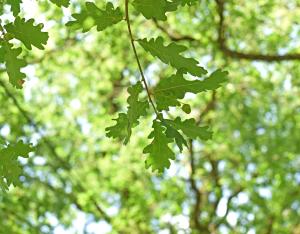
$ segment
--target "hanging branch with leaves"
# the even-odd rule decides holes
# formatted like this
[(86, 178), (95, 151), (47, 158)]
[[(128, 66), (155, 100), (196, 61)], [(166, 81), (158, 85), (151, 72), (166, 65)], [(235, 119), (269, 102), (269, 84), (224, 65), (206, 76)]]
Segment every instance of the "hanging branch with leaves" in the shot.
[[(139, 125), (142, 117), (147, 115), (151, 106), (154, 116), (151, 132), (149, 138), (152, 142), (142, 150), (147, 155), (146, 162), (146, 167), (161, 172), (170, 167), (170, 160), (175, 159), (175, 154), (170, 144), (175, 143), (181, 152), (187, 146), (188, 139), (195, 139), (206, 140), (211, 139), (212, 133), (207, 126), (199, 126), (193, 118), (182, 119), (178, 117), (172, 120), (165, 117), (172, 107), (179, 107), (187, 114), (191, 113), (191, 106), (180, 102), (188, 92), (196, 94), (221, 87), (227, 80), (227, 71), (217, 70), (208, 75), (206, 70), (200, 66), (196, 59), (187, 57), (181, 54), (188, 48), (173, 42), (168, 45), (162, 37), (136, 39), (132, 30), (129, 11), (131, 6), (148, 20), (167, 21), (167, 13), (177, 11), (181, 7), (196, 4), (197, 0), (124, 0), (125, 19), (132, 51), (135, 57), (141, 79), (127, 89), (129, 96), (127, 100), (128, 105), (126, 113), (119, 113), (114, 126), (106, 128), (107, 136), (119, 140), (125, 144), (129, 143), (132, 133), (132, 129)], [(32, 46), (43, 50), (49, 38), (48, 33), (43, 31), (43, 24), (36, 23), (34, 19), (26, 20), (20, 16), (20, 12), (22, 0), (15, 1), (7, 0), (2, 3), (1, 10), (5, 4), (9, 5), (14, 17), (13, 22), (0, 22), (0, 63), (4, 64), (10, 82), (16, 89), (22, 89), (26, 76), (22, 69), (27, 66), (26, 60), (22, 56), (22, 49), (32, 50)], [(101, 10), (94, 2), (86, 2), (80, 12), (72, 15), (73, 19), (65, 25), (71, 29), (87, 32), (96, 26), (97, 31), (102, 31), (124, 20), (124, 16), (120, 7), (115, 7), (112, 2), (107, 2), (105, 8)], [(139, 48), (173, 68), (176, 72), (171, 77), (161, 78), (156, 87), (149, 87), (138, 53)], [(60, 1), (49, 0), (59, 7), (67, 7), (71, 4), (69, 0)], [(1, 173), (1, 177), (10, 184), (8, 177)], [(195, 78), (192, 80), (186, 80), (187, 74)], [(147, 93), (147, 99), (143, 98), (143, 92)], [(26, 156), (29, 148), (24, 147), (28, 150), (23, 154)], [(21, 43), (15, 43), (16, 39)], [(23, 49), (20, 44), (24, 45)]]

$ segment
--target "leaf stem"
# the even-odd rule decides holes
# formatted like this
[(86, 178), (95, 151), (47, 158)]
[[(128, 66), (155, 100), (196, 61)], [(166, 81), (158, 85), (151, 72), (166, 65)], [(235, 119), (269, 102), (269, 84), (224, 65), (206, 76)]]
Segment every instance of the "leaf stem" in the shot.
[(140, 74), (142, 79), (141, 79), (143, 83), (147, 93), (149, 101), (151, 104), (157, 116), (159, 116), (159, 113), (156, 108), (154, 102), (151, 97), (147, 82), (145, 77), (143, 71), (139, 58), (137, 52), (134, 42), (136, 40), (134, 40), (131, 28), (129, 14), (128, 6), (129, 4), (129, 0), (125, 0), (125, 19), (127, 24), (128, 30), (129, 35), (133, 51), (137, 62)]

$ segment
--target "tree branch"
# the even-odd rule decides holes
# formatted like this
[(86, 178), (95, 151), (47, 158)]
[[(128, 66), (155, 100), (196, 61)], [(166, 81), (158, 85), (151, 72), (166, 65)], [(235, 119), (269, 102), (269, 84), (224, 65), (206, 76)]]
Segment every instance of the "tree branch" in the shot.
[[(4, 90), (7, 96), (11, 99), (18, 110), (28, 123), (29, 125), (33, 126), (35, 132), (42, 136), (42, 140), (51, 152), (57, 161), (58, 160), (63, 166), (63, 168), (67, 170), (67, 171), (71, 171), (71, 169), (69, 165), (56, 151), (55, 147), (50, 140), (49, 140), (44, 136), (43, 135), (37, 123), (32, 119), (28, 113), (20, 104), (17, 99), (2, 80), (0, 80), (0, 85)], [(104, 219), (105, 221), (110, 222), (111, 220), (110, 218), (98, 204), (96, 200), (92, 197), (91, 196), (91, 200), (96, 209)], [(78, 180), (75, 182), (80, 190), (83, 192), (87, 191)], [(79, 178), (81, 177), (76, 176)], [(70, 180), (71, 182), (71, 177)]]
[(176, 42), (177, 41), (184, 41), (182, 40), (189, 41), (197, 41), (199, 40), (189, 35), (182, 35), (176, 32), (172, 32), (168, 30), (161, 25), (160, 25), (156, 19), (153, 19), (153, 21), (156, 27), (159, 29), (168, 36), (171, 40)]
[(146, 79), (144, 75), (142, 67), (137, 53), (132, 32), (130, 23), (129, 10), (129, 0), (125, 0), (125, 17), (127, 25), (129, 35), (132, 48), (137, 62), (142, 81), (146, 90), (149, 101), (153, 108), (157, 116), (159, 116), (159, 112), (157, 110), (153, 101), (151, 97), (150, 91), (148, 87)]
[(224, 14), (225, 10), (225, 0), (215, 0), (217, 7), (219, 17), (218, 30), (218, 37), (217, 41), (220, 49), (226, 56), (238, 59), (254, 60), (258, 60), (268, 62), (276, 62), (288, 60), (300, 60), (300, 54), (296, 53), (292, 54), (286, 54), (282, 55), (276, 54), (269, 54), (251, 53), (247, 53), (241, 52), (228, 48), (225, 33), (226, 29), (225, 22), (225, 18)]

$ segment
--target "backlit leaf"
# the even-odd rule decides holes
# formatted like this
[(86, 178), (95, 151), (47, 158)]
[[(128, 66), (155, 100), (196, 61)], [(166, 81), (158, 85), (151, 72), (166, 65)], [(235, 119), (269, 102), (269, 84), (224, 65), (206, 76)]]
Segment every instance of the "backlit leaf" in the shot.
[(119, 22), (123, 19), (123, 16), (121, 11), (119, 7), (115, 8), (111, 2), (106, 3), (106, 9), (104, 10), (99, 9), (94, 3), (90, 2), (86, 2), (85, 7), (86, 5), (86, 9), (81, 11), (80, 13), (74, 14), (71, 16), (76, 19), (74, 20), (76, 21), (71, 21), (67, 23), (67, 26), (71, 26), (75, 28), (76, 29), (82, 29), (83, 33), (89, 31), (92, 27), (97, 26), (97, 31), (101, 31)]
[(47, 43), (48, 37), (48, 33), (46, 32), (42, 32), (41, 30), (43, 26), (42, 24), (36, 25), (35, 27), (34, 23), (34, 19), (30, 19), (26, 21), (20, 17), (16, 17), (14, 23), (10, 23), (6, 25), (5, 26), (5, 30), (6, 28), (7, 32), (13, 34), (15, 38), (21, 41), (27, 48), (31, 50), (33, 45), (34, 46), (40, 49), (44, 49), (44, 45), (48, 44)]
[(208, 127), (206, 126), (203, 127), (197, 126), (195, 121), (193, 118), (182, 121), (180, 118), (181, 117), (178, 117), (174, 120), (165, 119), (164, 121), (168, 124), (174, 128), (183, 132), (183, 134), (187, 136), (188, 138), (193, 139), (199, 138), (202, 140), (206, 140), (211, 139), (212, 135), (212, 132), (208, 130)]
[(12, 184), (15, 186), (20, 184), (19, 180), (19, 176), (20, 176), (22, 172), (22, 168), (20, 166), (19, 162), (17, 161), (19, 156), (20, 157), (27, 158), (29, 153), (33, 151), (33, 149), (30, 144), (26, 144), (21, 141), (20, 141), (15, 144), (3, 145), (1, 145), (0, 150), (0, 157), (1, 161), (0, 166), (0, 187), (3, 191), (8, 190), (8, 187)]
[(70, 0), (49, 0), (55, 4), (60, 7), (65, 6), (63, 7), (68, 7), (70, 3)]
[(5, 42), (0, 45), (2, 46), (5, 52), (4, 55), (4, 59), (6, 67), (7, 75), (8, 73), (10, 83), (15, 87), (20, 89), (21, 88), (23, 83), (26, 76), (22, 71), (21, 73), (21, 69), (27, 65), (25, 61), (26, 60), (24, 60), (17, 57), (21, 54), (22, 50), (23, 49), (19, 48), (14, 49), (12, 44), (8, 43), (9, 42)]
[(7, 0), (7, 5), (8, 3), (11, 7), (11, 11), (12, 11), (14, 16), (17, 16), (19, 14), (20, 10), (20, 5), (22, 2), (22, 0)]
[(175, 159), (175, 156), (173, 152), (169, 147), (168, 144), (172, 142), (172, 140), (166, 136), (165, 131), (165, 129), (161, 123), (156, 120), (153, 123), (153, 130), (149, 136), (149, 138), (153, 139), (150, 145), (148, 145), (145, 149), (144, 147), (143, 153), (148, 154), (146, 161), (146, 168), (152, 167), (152, 171), (158, 170), (159, 172), (163, 172), (165, 168), (169, 168), (170, 166), (170, 160)]
[(137, 82), (136, 84), (128, 88), (128, 92), (130, 95), (127, 100), (128, 106), (128, 110), (127, 114), (124, 113), (120, 113), (118, 119), (115, 119), (118, 123), (114, 126), (106, 128), (108, 138), (109, 137), (116, 138), (122, 141), (124, 141), (124, 144), (127, 144), (131, 136), (132, 128), (134, 128), (138, 123), (139, 125), (139, 118), (147, 114), (147, 110), (149, 106), (148, 100), (142, 101), (139, 100), (139, 96), (143, 90), (143, 86), (142, 86), (141, 82)]
[(198, 63), (195, 59), (191, 58), (187, 58), (181, 55), (181, 53), (187, 49), (185, 46), (179, 45), (173, 42), (165, 47), (164, 43), (163, 38), (159, 37), (155, 39), (146, 40), (148, 39), (138, 40), (139, 43), (146, 51), (150, 52), (153, 56), (157, 57), (163, 62), (167, 64), (169, 64), (178, 70), (182, 70), (191, 74), (195, 76), (202, 76), (202, 75), (207, 73), (205, 69), (199, 66), (198, 67)]
[(180, 106), (178, 99), (183, 99), (186, 93), (192, 93), (196, 94), (204, 91), (217, 89), (225, 82), (227, 81), (227, 72), (221, 71), (222, 70), (217, 70), (210, 75), (210, 76), (203, 80), (196, 80), (190, 81), (185, 79), (182, 73), (180, 72), (168, 78), (162, 79), (154, 89), (154, 95), (157, 105), (158, 110), (167, 110), (171, 106)]
[(145, 18), (150, 19), (152, 18), (158, 20), (166, 20), (167, 18), (165, 14), (166, 12), (166, 4), (167, 4), (166, 0), (134, 0), (133, 3), (133, 5), (137, 11), (141, 12)]

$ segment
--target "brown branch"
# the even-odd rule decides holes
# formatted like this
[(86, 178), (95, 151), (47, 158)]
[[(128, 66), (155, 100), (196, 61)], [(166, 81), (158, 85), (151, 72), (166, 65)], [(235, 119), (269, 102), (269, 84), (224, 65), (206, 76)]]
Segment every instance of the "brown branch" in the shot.
[(201, 205), (202, 195), (197, 187), (196, 182), (194, 178), (195, 174), (195, 162), (193, 146), (193, 142), (194, 141), (190, 140), (190, 145), (189, 149), (190, 157), (190, 175), (189, 180), (191, 188), (195, 196), (196, 201), (195, 202), (194, 208), (192, 216), (193, 222), (196, 228), (200, 230), (201, 229), (201, 225), (199, 221), (200, 214), (201, 212), (200, 208)]
[(218, 227), (224, 222), (225, 222), (226, 219), (230, 210), (232, 200), (241, 192), (243, 191), (243, 187), (239, 186), (241, 187), (239, 187), (228, 197), (227, 202), (226, 210), (224, 216), (217, 222), (216, 227)]
[[(290, 53), (279, 55), (281, 54), (272, 54), (250, 53), (242, 52), (235, 50), (231, 49), (227, 46), (226, 31), (225, 18), (224, 14), (225, 10), (225, 0), (215, 0), (217, 7), (219, 17), (218, 30), (218, 35), (217, 42), (221, 51), (227, 56), (236, 59), (242, 59), (254, 61), (256, 60), (260, 61), (271, 62), (276, 62), (294, 60), (300, 60), (300, 53)], [(191, 41), (189, 42), (199, 41), (198, 39), (192, 36), (188, 35), (183, 35), (177, 32), (169, 31), (155, 20), (154, 21), (155, 26), (168, 36), (172, 41)]]
[(171, 40), (176, 42), (177, 41), (184, 41), (182, 40), (189, 41), (197, 41), (199, 40), (189, 35), (182, 35), (177, 32), (173, 32), (172, 30), (172, 32), (168, 30), (161, 25), (160, 25), (156, 19), (153, 19), (153, 21), (156, 27), (159, 29), (168, 36)]
[(205, 108), (200, 114), (197, 120), (196, 121), (197, 124), (200, 124), (205, 116), (212, 110), (215, 109), (216, 105), (217, 98), (216, 97), (216, 90), (213, 90), (212, 94), (211, 99), (208, 103)]
[(193, 140), (189, 140), (189, 147), (190, 161), (189, 159), (190, 165), (190, 175), (188, 179), (189, 182), (192, 190), (195, 197), (195, 202), (191, 216), (192, 222), (192, 226), (201, 233), (209, 233), (207, 227), (201, 224), (200, 220), (201, 212), (202, 195), (202, 191), (197, 187), (195, 179), (196, 168), (195, 161), (195, 156), (193, 146)]
[(215, 0), (217, 7), (219, 17), (218, 30), (218, 37), (217, 41), (221, 51), (227, 56), (230, 57), (237, 59), (256, 60), (258, 60), (268, 62), (276, 62), (288, 60), (300, 60), (300, 54), (296, 53), (293, 54), (291, 53), (281, 55), (277, 54), (271, 54), (249, 53), (245, 53), (230, 49), (227, 45), (227, 42), (225, 34), (226, 29), (225, 22), (225, 18), (224, 14), (225, 10), (225, 0)]

